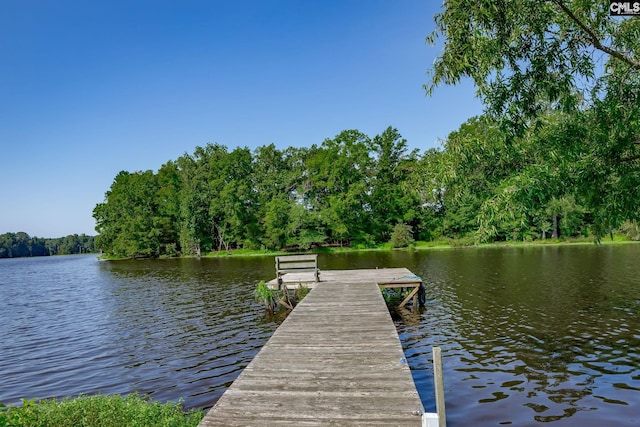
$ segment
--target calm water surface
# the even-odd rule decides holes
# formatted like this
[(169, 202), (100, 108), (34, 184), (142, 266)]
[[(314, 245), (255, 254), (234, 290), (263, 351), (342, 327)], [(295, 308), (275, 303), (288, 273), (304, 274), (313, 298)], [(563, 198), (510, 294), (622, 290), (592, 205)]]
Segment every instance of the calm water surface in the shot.
[[(538, 425), (542, 423), (589, 426), (640, 424), (640, 263), (640, 245), (467, 249), (412, 253), (398, 252), (320, 255), (321, 269), (405, 267), (424, 278), (427, 286), (427, 307), (418, 316), (400, 312), (395, 321), (426, 410), (434, 411), (431, 360), (431, 347), (438, 344), (443, 351), (448, 422), (450, 426)], [(273, 277), (273, 258), (132, 261), (120, 262), (97, 261), (93, 255), (45, 258), (0, 260), (0, 320), (3, 326), (3, 338), (0, 342), (0, 402), (17, 403), (20, 398), (41, 398), (80, 394), (143, 392), (160, 401), (183, 399), (187, 407), (209, 407), (214, 403), (272, 334), (279, 322), (265, 317), (263, 307), (252, 299), (255, 282)]]

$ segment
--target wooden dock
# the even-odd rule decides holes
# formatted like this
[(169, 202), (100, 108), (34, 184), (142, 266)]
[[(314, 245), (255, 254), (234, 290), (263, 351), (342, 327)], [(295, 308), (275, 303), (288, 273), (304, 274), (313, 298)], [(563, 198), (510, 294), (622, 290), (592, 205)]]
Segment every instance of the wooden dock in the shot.
[[(357, 426), (422, 426), (423, 407), (416, 389), (395, 328), (381, 293), (379, 283), (407, 280), (417, 281), (416, 276), (406, 269), (377, 269), (373, 270), (322, 271), (320, 281), (296, 308), (290, 314), (256, 356), (202, 420), (199, 427), (228, 426), (318, 426), (322, 425)], [(290, 277), (285, 283), (300, 283)]]

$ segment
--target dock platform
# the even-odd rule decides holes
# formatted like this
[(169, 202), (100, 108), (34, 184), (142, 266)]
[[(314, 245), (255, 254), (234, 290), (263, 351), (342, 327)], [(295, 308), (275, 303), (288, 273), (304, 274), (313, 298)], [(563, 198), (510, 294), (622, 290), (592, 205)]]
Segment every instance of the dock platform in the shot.
[[(202, 420), (199, 427), (228, 426), (318, 426), (322, 425), (357, 426), (422, 426), (421, 415), (424, 409), (417, 391), (394, 325), (380, 291), (380, 283), (407, 280), (416, 281), (416, 276), (406, 269), (378, 269), (370, 270), (321, 271), (321, 282), (313, 284), (312, 290), (289, 315), (255, 357)], [(293, 278), (285, 276), (285, 283), (298, 283)]]
[(377, 269), (339, 270), (323, 270), (320, 275), (320, 282), (315, 281), (313, 273), (289, 273), (284, 275), (282, 282), (279, 282), (277, 278), (267, 282), (267, 286), (272, 289), (295, 289), (300, 286), (305, 286), (311, 289), (321, 282), (333, 284), (340, 283), (375, 283), (381, 288), (410, 288), (411, 290), (405, 298), (398, 306), (403, 308), (409, 301), (413, 301), (413, 309), (418, 307), (419, 294), (422, 283), (422, 279), (406, 268), (385, 268)]

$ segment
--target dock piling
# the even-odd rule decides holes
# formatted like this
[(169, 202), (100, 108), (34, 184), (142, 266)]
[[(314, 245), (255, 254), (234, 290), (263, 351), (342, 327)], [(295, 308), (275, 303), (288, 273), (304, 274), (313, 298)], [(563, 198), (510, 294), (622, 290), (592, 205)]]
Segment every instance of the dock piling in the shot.
[(438, 419), (438, 427), (446, 427), (445, 399), (444, 394), (444, 386), (442, 366), (441, 350), (440, 347), (433, 347), (433, 354), (434, 376), (435, 390), (436, 408)]

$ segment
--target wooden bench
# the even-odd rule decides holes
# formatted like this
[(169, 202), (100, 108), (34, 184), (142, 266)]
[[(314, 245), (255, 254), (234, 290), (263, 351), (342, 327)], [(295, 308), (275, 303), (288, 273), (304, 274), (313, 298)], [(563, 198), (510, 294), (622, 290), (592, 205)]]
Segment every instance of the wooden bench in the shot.
[(317, 254), (311, 254), (309, 255), (299, 255), (277, 256), (275, 257), (276, 269), (276, 275), (278, 284), (282, 285), (284, 274), (290, 273), (311, 272), (313, 273), (315, 282), (319, 282), (319, 278), (320, 272), (318, 268), (317, 258)]

